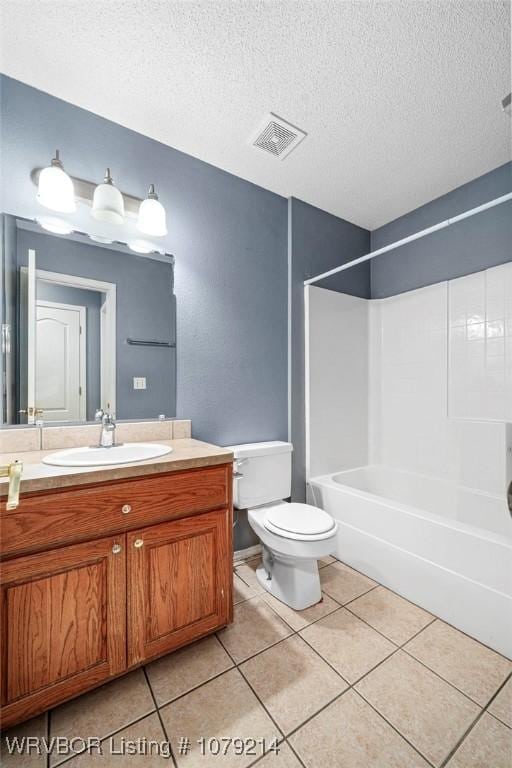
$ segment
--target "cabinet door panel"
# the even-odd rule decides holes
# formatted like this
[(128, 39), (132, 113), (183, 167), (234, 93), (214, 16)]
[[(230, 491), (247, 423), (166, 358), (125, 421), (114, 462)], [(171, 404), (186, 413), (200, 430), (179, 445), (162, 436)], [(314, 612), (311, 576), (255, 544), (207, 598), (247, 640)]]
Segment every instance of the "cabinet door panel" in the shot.
[(17, 620), (7, 622), (7, 647), (10, 651), (10, 662), (8, 669), (7, 698), (13, 700), (107, 660), (106, 635), (102, 634), (105, 617), (107, 569), (105, 560), (94, 564), (75, 568), (65, 572), (7, 587), (7, 616)]
[(124, 544), (124, 536), (74, 546), (9, 561), (3, 564), (1, 574), (2, 608), (2, 714), (4, 720), (19, 719), (19, 713), (29, 716), (60, 700), (74, 695), (125, 669), (125, 547), (115, 555), (112, 550), (115, 545)]
[(229, 608), (231, 597), (231, 514), (225, 509), (185, 519), (161, 524), (129, 533), (127, 537), (128, 567), (128, 664), (132, 665), (166, 652), (227, 623), (230, 615)]
[(168, 543), (156, 544), (148, 551), (149, 583), (148, 598), (149, 615), (151, 623), (150, 638), (160, 637), (214, 613), (216, 609), (215, 589), (216, 589), (214, 564), (215, 536), (212, 531), (199, 533), (195, 536)]

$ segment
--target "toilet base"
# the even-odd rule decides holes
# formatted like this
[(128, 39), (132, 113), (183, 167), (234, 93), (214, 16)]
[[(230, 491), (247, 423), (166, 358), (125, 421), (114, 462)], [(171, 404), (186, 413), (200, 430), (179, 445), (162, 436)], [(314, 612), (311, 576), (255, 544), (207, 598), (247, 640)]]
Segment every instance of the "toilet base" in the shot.
[(273, 553), (268, 558), (268, 550), (264, 552), (263, 563), (256, 570), (257, 579), (263, 588), (279, 600), (295, 610), (303, 610), (317, 603), (322, 599), (318, 564), (316, 559), (305, 559), (283, 558)]

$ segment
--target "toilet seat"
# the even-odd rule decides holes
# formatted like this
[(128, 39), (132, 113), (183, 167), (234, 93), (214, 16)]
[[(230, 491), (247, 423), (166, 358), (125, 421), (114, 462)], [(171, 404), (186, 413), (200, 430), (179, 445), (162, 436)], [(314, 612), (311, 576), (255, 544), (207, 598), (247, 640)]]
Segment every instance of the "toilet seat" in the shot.
[(285, 538), (301, 541), (316, 541), (332, 537), (335, 533), (337, 528), (335, 520), (323, 510), (308, 504), (300, 503), (283, 503), (270, 506), (266, 511), (263, 522), (264, 527), (273, 534)]

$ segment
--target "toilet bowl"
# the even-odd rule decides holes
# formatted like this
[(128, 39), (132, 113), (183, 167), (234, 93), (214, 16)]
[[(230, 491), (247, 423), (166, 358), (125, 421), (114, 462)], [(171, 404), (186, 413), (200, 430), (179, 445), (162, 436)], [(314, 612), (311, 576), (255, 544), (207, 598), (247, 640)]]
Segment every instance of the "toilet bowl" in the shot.
[(337, 523), (330, 515), (321, 509), (302, 503), (289, 503), (283, 500), (289, 496), (291, 488), (291, 443), (274, 442), (229, 446), (235, 457), (234, 506), (238, 509), (247, 509), (249, 523), (262, 543), (262, 562), (256, 573), (260, 585), (275, 597), (296, 610), (302, 610), (322, 600), (317, 560), (334, 551), (337, 532)]
[[(302, 610), (321, 601), (321, 590), (317, 559), (328, 555), (333, 549), (337, 531), (337, 523), (326, 513), (310, 505), (281, 502), (277, 504), (270, 504), (248, 510), (248, 519), (251, 526), (260, 539), (263, 550), (262, 564), (256, 571), (258, 580), (263, 587), (277, 598), (296, 610)], [(282, 529), (274, 521), (284, 514), (287, 528)], [(297, 515), (297, 526), (291, 522), (293, 514)], [(307, 520), (309, 525), (300, 524)]]

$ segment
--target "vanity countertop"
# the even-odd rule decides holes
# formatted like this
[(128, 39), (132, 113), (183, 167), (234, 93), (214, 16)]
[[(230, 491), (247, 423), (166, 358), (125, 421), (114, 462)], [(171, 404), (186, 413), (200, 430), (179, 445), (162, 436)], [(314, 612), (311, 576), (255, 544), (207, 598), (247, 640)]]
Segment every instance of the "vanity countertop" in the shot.
[[(0, 464), (6, 464), (18, 460), (23, 462), (23, 470), (20, 495), (29, 492), (42, 491), (107, 481), (138, 477), (227, 463), (233, 460), (233, 455), (230, 450), (190, 438), (181, 438), (173, 440), (158, 440), (153, 442), (173, 447), (173, 451), (161, 457), (133, 463), (93, 467), (62, 467), (43, 464), (42, 458), (58, 451), (54, 450), (38, 451), (26, 451), (14, 453), (0, 454)], [(0, 478), (0, 497), (7, 496), (9, 482), (7, 478)]]

